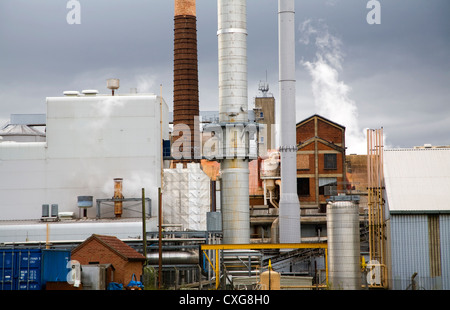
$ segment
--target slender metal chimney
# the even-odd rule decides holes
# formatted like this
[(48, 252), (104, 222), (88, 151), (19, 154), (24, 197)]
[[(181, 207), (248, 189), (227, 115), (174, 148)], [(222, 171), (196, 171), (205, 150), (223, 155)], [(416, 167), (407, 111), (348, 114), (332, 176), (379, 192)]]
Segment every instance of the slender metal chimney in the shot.
[[(247, 59), (246, 0), (218, 0), (218, 30), (219, 90), (219, 120), (223, 129), (235, 126), (244, 126), (248, 119)], [(250, 239), (249, 194), (249, 179), (248, 156), (241, 157), (234, 155), (225, 157), (221, 162), (221, 202), (223, 237), (223, 242), (230, 244), (242, 244), (249, 243)], [(227, 141), (232, 141), (227, 147), (236, 142), (238, 133), (226, 130)], [(242, 149), (234, 147), (235, 153), (241, 153)]]
[[(183, 139), (183, 147), (189, 145), (190, 149), (188, 153), (190, 155), (190, 159), (194, 159), (194, 154), (195, 134), (197, 130), (195, 128), (195, 117), (199, 115), (199, 98), (198, 75), (197, 35), (196, 16), (196, 0), (175, 0), (174, 33), (174, 51), (173, 110), (174, 135), (177, 137), (179, 133), (175, 132), (177, 128), (183, 128), (183, 125), (188, 125), (190, 132), (190, 136), (183, 136), (176, 138), (174, 142), (179, 139)], [(183, 154), (187, 154), (187, 150), (182, 149)]]
[(281, 188), (279, 208), (279, 217), (280, 243), (297, 243), (301, 242), (300, 211), (300, 205), (297, 193), (296, 182), (296, 155), (297, 151), (296, 136), (296, 109), (295, 94), (296, 96), (295, 79), (295, 0), (278, 0), (279, 46), (279, 80), (280, 102), (280, 144), (281, 166)]
[(124, 197), (122, 193), (122, 183), (123, 179), (121, 178), (115, 178), (114, 181), (114, 197), (113, 195), (114, 203), (114, 213), (117, 218), (121, 217), (122, 216), (123, 208), (123, 204), (122, 200)]

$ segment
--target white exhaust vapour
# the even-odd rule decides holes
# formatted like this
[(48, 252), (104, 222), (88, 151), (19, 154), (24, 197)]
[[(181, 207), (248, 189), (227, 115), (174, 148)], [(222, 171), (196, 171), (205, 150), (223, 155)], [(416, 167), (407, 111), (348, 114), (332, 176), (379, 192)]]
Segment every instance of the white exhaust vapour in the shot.
[(301, 33), (300, 42), (306, 45), (315, 44), (316, 52), (314, 61), (301, 61), (302, 65), (307, 69), (312, 79), (311, 85), (317, 113), (346, 127), (346, 139), (347, 153), (365, 154), (367, 146), (364, 130), (360, 129), (358, 122), (358, 111), (356, 103), (348, 96), (352, 88), (339, 79), (339, 73), (342, 69), (342, 62), (345, 54), (341, 51), (342, 41), (337, 37), (330, 34), (327, 25), (320, 20), (317, 25), (313, 25), (311, 20), (306, 20), (301, 25), (300, 29)]

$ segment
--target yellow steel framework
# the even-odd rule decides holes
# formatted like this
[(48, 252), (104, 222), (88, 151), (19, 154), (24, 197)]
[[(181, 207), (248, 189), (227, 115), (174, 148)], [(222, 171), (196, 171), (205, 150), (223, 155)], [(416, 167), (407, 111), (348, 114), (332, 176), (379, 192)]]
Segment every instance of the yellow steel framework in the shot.
[[(201, 245), (201, 249), (205, 255), (211, 267), (215, 271), (216, 285), (217, 290), (219, 286), (220, 272), (219, 254), (219, 250), (227, 250), (244, 249), (248, 250), (269, 249), (324, 249), (325, 251), (326, 280), (328, 284), (328, 261), (327, 257), (328, 253), (328, 248), (326, 243), (285, 243), (281, 244), (263, 243), (258, 244), (207, 244)], [(206, 251), (210, 250), (215, 250), (215, 263), (212, 263), (206, 252)]]
[(387, 287), (386, 252), (386, 247), (385, 243), (386, 237), (386, 232), (384, 210), (384, 199), (383, 195), (384, 191), (383, 154), (384, 142), (383, 144), (383, 128), (379, 129), (367, 129), (367, 166), (368, 188), (368, 211), (369, 233), (369, 241), (370, 263), (374, 268), (381, 268), (381, 279), (368, 283), (373, 287)]

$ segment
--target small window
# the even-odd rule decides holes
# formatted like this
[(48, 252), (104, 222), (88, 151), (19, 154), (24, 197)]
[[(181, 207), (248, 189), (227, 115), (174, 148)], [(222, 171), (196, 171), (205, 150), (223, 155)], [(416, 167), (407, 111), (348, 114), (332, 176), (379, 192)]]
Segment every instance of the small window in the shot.
[(309, 155), (305, 154), (298, 154), (297, 157), (297, 170), (309, 170), (310, 168), (310, 159)]
[(333, 170), (337, 169), (337, 154), (324, 154), (324, 169), (333, 169)]
[(310, 194), (310, 185), (309, 178), (297, 178), (297, 194), (300, 196), (309, 196)]
[(337, 195), (337, 179), (335, 178), (331, 178), (325, 177), (323, 178), (319, 178), (319, 195), (332, 196)]

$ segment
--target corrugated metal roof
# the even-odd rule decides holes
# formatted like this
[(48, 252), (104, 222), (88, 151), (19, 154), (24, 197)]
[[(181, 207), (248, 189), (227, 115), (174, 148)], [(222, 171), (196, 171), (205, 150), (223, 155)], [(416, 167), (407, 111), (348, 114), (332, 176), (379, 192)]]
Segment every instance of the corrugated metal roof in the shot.
[(393, 149), (384, 151), (384, 170), (386, 191), (390, 212), (401, 212), (405, 211), (414, 212), (430, 212), (441, 211), (450, 212), (450, 202), (448, 195), (450, 191), (450, 148), (433, 148), (429, 149)]
[(33, 128), (26, 125), (19, 125), (11, 124), (4, 127), (4, 128), (0, 130), (0, 136), (41, 136), (45, 137), (45, 133)]

